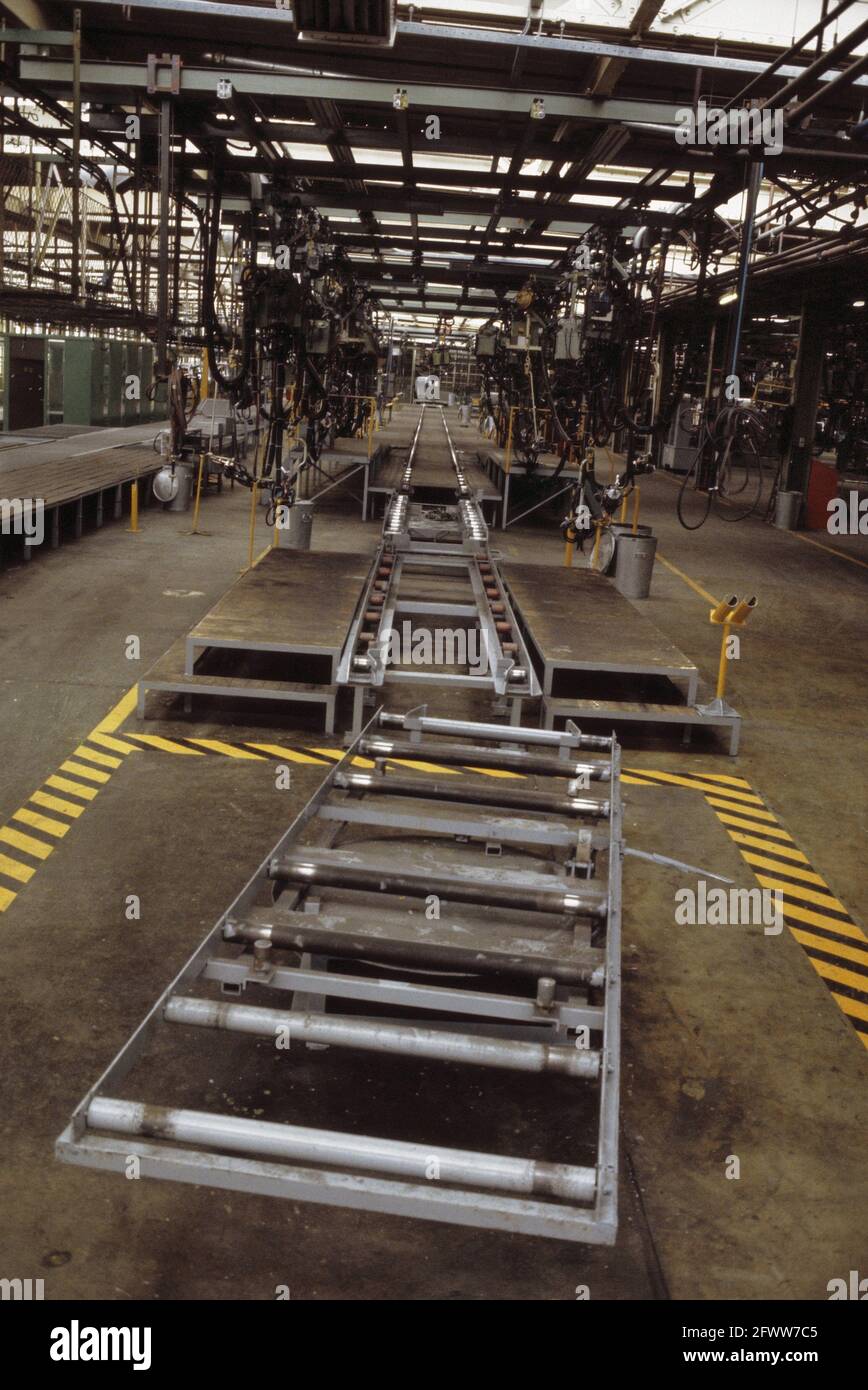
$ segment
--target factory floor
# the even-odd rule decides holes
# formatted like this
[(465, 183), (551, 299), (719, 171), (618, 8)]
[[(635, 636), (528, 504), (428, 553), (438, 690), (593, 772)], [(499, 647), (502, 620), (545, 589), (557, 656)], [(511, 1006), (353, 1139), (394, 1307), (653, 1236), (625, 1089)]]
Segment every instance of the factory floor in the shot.
[[(120, 701), (141, 674), (217, 600), (247, 561), (249, 496), (238, 489), (205, 498), (199, 535), (190, 535), (191, 516), (149, 510), (136, 536), (119, 523), (0, 575), (2, 758), (0, 825), (53, 845), (44, 859), (4, 842), (9, 859), (34, 869), (27, 883), (5, 876), (0, 935), (6, 977), (3, 1046), (0, 1277), (44, 1278), (46, 1299), (272, 1299), (286, 1285), (294, 1299), (573, 1299), (585, 1288), (592, 1299), (826, 1299), (828, 1281), (868, 1267), (868, 1177), (865, 1165), (868, 1053), (850, 982), (868, 974), (858, 949), (824, 977), (789, 928), (776, 937), (745, 928), (676, 925), (673, 894), (687, 881), (679, 872), (629, 858), (625, 863), (621, 1225), (615, 1248), (594, 1248), (103, 1174), (59, 1165), (51, 1150), (70, 1113), (316, 786), (326, 762), (294, 764), (290, 789), (276, 789), (273, 760), (144, 748), (125, 754), (87, 736), (115, 709), (112, 738), (139, 731), (239, 741), (272, 739), (291, 749), (336, 748), (338, 739), (291, 726), (152, 719), (142, 726)], [(661, 475), (642, 483), (643, 520), (654, 523), (661, 557), (644, 611), (713, 681), (720, 642), (703, 595), (756, 594), (760, 598), (730, 672), (730, 697), (745, 719), (741, 754), (733, 761), (713, 735), (690, 751), (673, 741), (632, 739), (624, 754), (627, 841), (749, 885), (755, 881), (711, 798), (682, 783), (701, 773), (745, 779), (791, 852), (830, 887), (857, 923), (868, 924), (864, 710), (867, 538), (792, 535), (752, 522), (684, 532), (675, 521), (673, 479)], [(300, 1120), (340, 1128), (351, 1108), (402, 1112), (411, 1131), (454, 1145), (472, 1121), (499, 1151), (531, 1156), (569, 1148), (578, 1116), (566, 1086), (542, 1113), (531, 1090), (495, 1080), (326, 1053), (298, 1053), (253, 1075), (240, 1061), (223, 1075), (191, 1044), (190, 1065), (203, 1060), (202, 1107), (265, 1115), (274, 1086), (288, 1086)], [(379, 527), (361, 523), (351, 498), (334, 494), (314, 522), (314, 548), (372, 551)], [(555, 512), (495, 540), (509, 558), (561, 564), (563, 549)], [(66, 814), (32, 798), (39, 786), (63, 802), (64, 763), (90, 770), (98, 795)], [(169, 1059), (167, 1083), (183, 1080), (184, 1057)], [(141, 900), (138, 920), (126, 916), (129, 894)], [(57, 828), (15, 816), (22, 807)], [(256, 551), (269, 541), (260, 515)]]

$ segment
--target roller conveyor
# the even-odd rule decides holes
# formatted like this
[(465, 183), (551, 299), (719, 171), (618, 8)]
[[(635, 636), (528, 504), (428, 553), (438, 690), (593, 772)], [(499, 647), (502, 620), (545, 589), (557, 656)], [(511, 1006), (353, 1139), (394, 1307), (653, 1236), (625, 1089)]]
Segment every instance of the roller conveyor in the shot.
[[(400, 716), (381, 712), (354, 742), (79, 1107), (58, 1142), (58, 1155), (66, 1162), (127, 1173), (134, 1158), (143, 1176), (577, 1241), (613, 1243), (617, 1221), (621, 829), (618, 749), (613, 739), (596, 738), (594, 757), (584, 760), (581, 734), (433, 719), (423, 710)], [(479, 1133), (474, 1147), (446, 1145), (436, 1109), (425, 1136), (306, 1125), (296, 1102), (287, 1115), (279, 1079), (299, 1064), (314, 1078), (318, 1067), (348, 1065), (354, 1053), (368, 1056), (368, 1070), (400, 1061), (404, 1069), (452, 1068), (457, 1101), (468, 1086), (465, 1115), (472, 1116), (472, 1097), (493, 1073), (531, 1074), (536, 1087), (575, 1087), (577, 1120), (568, 1146), (544, 1160), (488, 1151), (490, 1135)], [(223, 1065), (242, 1067), (240, 1049), (252, 1049), (246, 1065), (266, 1078), (273, 1107), (253, 1117), (209, 1109), (211, 1080)], [(422, 747), (464, 757), (476, 768), (453, 778), (445, 804), (442, 784), (408, 776), (400, 763), (413, 761)], [(197, 1080), (191, 1059), (168, 1069), (171, 1086), (159, 1070), (197, 1036), (211, 1038)], [(390, 745), (370, 776), (356, 773), (353, 760), (380, 740)], [(484, 776), (506, 758), (527, 778), (518, 790), (511, 781)], [(409, 827), (381, 815), (384, 804), (412, 816)], [(576, 777), (597, 786), (594, 794), (572, 792)], [(269, 1043), (281, 1052), (277, 1070)]]

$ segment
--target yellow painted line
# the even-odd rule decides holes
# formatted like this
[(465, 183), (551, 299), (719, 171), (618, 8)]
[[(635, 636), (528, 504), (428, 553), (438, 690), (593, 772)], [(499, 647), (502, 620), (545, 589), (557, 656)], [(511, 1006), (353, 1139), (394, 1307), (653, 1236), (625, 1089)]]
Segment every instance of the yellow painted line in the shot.
[(14, 901), (17, 896), (17, 893), (4, 887), (0, 886), (0, 912), (5, 911)]
[(829, 891), (823, 894), (798, 884), (789, 884), (778, 879), (758, 872), (755, 876), (762, 886), (779, 889), (810, 903), (845, 913), (849, 916), (847, 908)]
[(809, 957), (811, 965), (823, 978), (850, 987), (868, 995), (868, 977), (860, 975), (856, 973), (828, 963)]
[[(729, 834), (736, 843), (746, 845), (769, 852), (773, 851), (777, 855), (783, 858), (807, 865), (811, 861), (800, 851), (776, 844), (770, 845), (767, 841), (730, 829)], [(726, 821), (727, 817), (719, 815), (720, 821)]]
[(506, 770), (475, 767), (471, 765), (466, 765), (467, 770), (483, 775), (488, 776), (505, 779), (514, 779), (523, 780), (525, 775)]
[[(782, 909), (785, 919), (793, 918), (797, 921), (820, 927), (857, 940), (865, 940), (864, 933), (856, 924), (827, 917), (820, 913), (810, 909), (788, 904), (784, 904)], [(868, 980), (865, 987), (868, 991)]]
[(777, 824), (776, 816), (762, 808), (762, 801), (758, 807), (751, 805), (743, 805), (728, 800), (724, 800), (717, 796), (705, 794), (708, 804), (715, 808), (730, 812), (736, 812), (744, 816)]
[(105, 772), (99, 771), (95, 768), (87, 767), (69, 760), (61, 764), (61, 771), (63, 771), (77, 775), (102, 784), (110, 780), (110, 775)]
[(185, 745), (157, 735), (141, 734), (132, 734), (134, 738), (138, 741), (170, 753), (200, 757), (206, 757), (204, 751), (188, 747)]
[(12, 815), (11, 819), (33, 827), (58, 838), (65, 836), (71, 827), (66, 824), (32, 811), (26, 807), (22, 807)]
[(263, 755), (217, 740), (198, 738), (191, 738), (190, 742), (199, 746), (235, 759), (261, 761), (266, 761)]
[(717, 606), (718, 601), (700, 585), (681, 570), (662, 556), (658, 550), (655, 558), (680, 579), (709, 604), (712, 608)]
[[(732, 800), (762, 807), (762, 799), (754, 794), (737, 791), (731, 791), (711, 785), (704, 785), (700, 780), (693, 780), (684, 776), (665, 772), (636, 769), (640, 774), (656, 781), (703, 792), (710, 797), (715, 796), (728, 797)], [(733, 805), (732, 809), (742, 809)]]
[(32, 878), (35, 872), (34, 868), (10, 857), (0, 852), (0, 873), (19, 882), (26, 883)]
[(134, 751), (141, 751), (136, 745), (104, 733), (97, 729), (88, 736), (88, 741), (98, 743), (101, 747), (110, 749), (115, 752), (119, 752), (126, 755)]
[(79, 817), (87, 807), (74, 804), (67, 800), (39, 791), (31, 795), (30, 802), (67, 815), (74, 819)]
[(93, 732), (97, 732), (110, 734), (116, 732), (121, 726), (131, 711), (136, 707), (138, 686), (136, 684), (131, 687), (112, 709), (98, 724)]
[[(792, 837), (784, 830), (776, 826), (759, 823), (729, 814), (716, 809), (716, 814), (721, 822), (728, 826), (732, 826), (747, 830), (751, 830), (776, 839), (792, 842)], [(766, 848), (773, 848), (770, 843)]]
[[(798, 928), (790, 927), (791, 933), (802, 945), (826, 952), (868, 966), (868, 950), (820, 937)], [(868, 988), (868, 980), (865, 987)]]
[(55, 847), (17, 830), (10, 826), (0, 827), (0, 841), (32, 855), (44, 861), (52, 852)]
[(249, 746), (275, 756), (299, 763), (320, 766), (324, 765), (322, 759), (313, 757), (308, 754), (296, 751), (277, 744), (265, 743), (250, 743)]
[(457, 775), (461, 775), (460, 770), (455, 768), (433, 764), (427, 762), (415, 761), (404, 759), (396, 759), (389, 756), (388, 761), (400, 766), (410, 768), (415, 770), (440, 774)]
[(621, 776), (621, 781), (632, 785), (651, 786), (660, 785), (641, 778), (622, 773)]
[(826, 887), (825, 880), (818, 874), (810, 870), (801, 869), (794, 866), (784, 866), (763, 856), (742, 850), (741, 853), (746, 862), (755, 867), (778, 870), (785, 867), (787, 873), (802, 881)]
[(87, 801), (93, 800), (98, 795), (98, 788), (91, 787), (56, 775), (52, 775), (46, 779), (45, 785), (77, 795)]
[[(323, 757), (331, 760), (338, 763), (345, 755), (346, 750), (338, 750), (323, 748), (313, 747), (313, 752), (320, 754)], [(375, 761), (358, 756), (354, 756), (351, 761), (352, 765), (369, 769), (375, 767)]]
[[(868, 1020), (868, 1004), (843, 996), (831, 991), (833, 997), (841, 1009), (846, 1013), (862, 1020)], [(867, 1044), (868, 1046), (868, 1040), (862, 1035)]]
[(74, 751), (73, 756), (83, 758), (98, 765), (110, 768), (114, 770), (121, 765), (122, 759), (99, 751), (87, 748), (85, 745), (81, 744)]
[(835, 548), (819, 542), (799, 532), (790, 533), (796, 538), (802, 541), (850, 562), (864, 568), (868, 568), (868, 563), (856, 557)]

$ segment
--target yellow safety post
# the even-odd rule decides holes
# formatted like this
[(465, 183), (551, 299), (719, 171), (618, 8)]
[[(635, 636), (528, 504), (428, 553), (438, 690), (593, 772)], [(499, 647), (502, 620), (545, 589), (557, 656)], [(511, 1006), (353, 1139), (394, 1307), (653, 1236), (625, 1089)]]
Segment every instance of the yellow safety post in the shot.
[(572, 567), (573, 561), (576, 533), (572, 525), (568, 525), (565, 531), (565, 544), (564, 567)]
[[(632, 526), (632, 535), (636, 536), (638, 531), (638, 524), (640, 504), (640, 488), (638, 484), (634, 488), (634, 496)], [(625, 508), (626, 506), (626, 497), (625, 499)]]
[(200, 402), (208, 399), (210, 390), (209, 381), (208, 356), (206, 349), (203, 349), (201, 356)]
[(510, 473), (511, 462), (514, 412), (515, 414), (516, 407), (510, 407), (508, 422), (508, 429), (505, 453), (504, 464), (506, 473)]
[(376, 397), (367, 397), (370, 404), (370, 412), (367, 433), (367, 455), (369, 460), (372, 456), (373, 452), (373, 436), (376, 418)]
[(713, 624), (722, 626), (722, 636), (715, 699), (715, 703), (721, 711), (725, 710), (725, 696), (728, 658), (728, 642), (732, 627), (743, 627), (758, 601), (756, 596), (740, 600), (735, 594), (719, 603), (710, 612), (710, 620)]
[(139, 533), (138, 516), (139, 505), (138, 488), (138, 479), (132, 481), (131, 488), (131, 495), (130, 526), (128, 530), (133, 533)]
[(200, 453), (194, 509), (193, 526), (190, 534), (199, 534), (198, 528), (203, 480), (204, 463), (205, 457), (204, 453)]
[(626, 490), (622, 498), (619, 519), (619, 524), (625, 524), (627, 517), (627, 506), (628, 494)]
[(256, 511), (258, 503), (258, 495), (259, 489), (257, 481), (254, 481), (251, 491), (251, 505), (249, 529), (248, 563), (246, 568), (249, 570), (253, 565), (255, 539)]

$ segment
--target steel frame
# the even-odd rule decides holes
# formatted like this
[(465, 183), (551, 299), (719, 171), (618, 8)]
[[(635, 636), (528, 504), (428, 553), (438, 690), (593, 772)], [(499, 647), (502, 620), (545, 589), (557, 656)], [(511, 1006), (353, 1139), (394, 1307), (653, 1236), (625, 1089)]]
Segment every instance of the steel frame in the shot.
[[(622, 852), (618, 746), (614, 739), (584, 738), (574, 728), (562, 733), (433, 719), (419, 713), (376, 717), (347, 751), (78, 1107), (57, 1142), (57, 1156), (70, 1164), (123, 1173), (137, 1159), (140, 1175), (234, 1190), (576, 1241), (612, 1245), (617, 1231), (618, 1129), (620, 1042), (620, 879)], [(607, 757), (587, 764), (607, 790), (588, 831), (586, 801), (582, 821), (563, 813), (558, 826), (572, 828), (574, 854), (567, 863), (542, 860), (551, 886), (579, 903), (588, 895), (575, 885), (597, 884), (605, 861), (604, 910), (596, 919), (600, 940), (591, 948), (585, 908), (551, 918), (563, 934), (552, 969), (576, 982), (563, 984), (528, 944), (510, 954), (498, 947), (496, 914), (480, 906), (474, 927), (493, 932), (493, 949), (474, 953), (473, 975), (459, 945), (440, 945), (447, 975), (417, 974), (430, 949), (421, 931), (418, 952), (402, 897), (394, 908), (408, 933), (383, 950), (389, 977), (330, 973), (328, 962), (347, 957), (340, 931), (328, 946), (331, 918), (315, 882), (283, 888), (269, 910), (255, 905), (285, 879), (281, 866), (287, 858), (307, 858), (315, 869), (330, 852), (306, 840), (326, 833), (330, 844), (350, 823), (340, 813), (389, 797), (390, 775), (381, 759), (369, 793), (343, 787), (362, 748), (381, 726), (410, 733), (403, 747), (410, 754), (419, 740), (471, 738), (466, 757), (497, 762), (505, 750), (520, 764), (528, 743), (528, 765), (549, 789), (553, 778), (570, 778), (579, 750), (606, 745)], [(442, 1060), (476, 1069), (484, 1066), (565, 1074), (577, 1084), (597, 1088), (593, 1166), (541, 1162), (120, 1100), (123, 1080), (163, 1028), (210, 1027), (218, 1038), (228, 1030), (272, 1038), (281, 1026), (303, 1043)], [(495, 896), (503, 875), (490, 851), (504, 828), (503, 808), (474, 805), (475, 782), (462, 778), (463, 798), (479, 821), (473, 847), (462, 846)], [(377, 964), (380, 914), (368, 894), (343, 891), (339, 906), (366, 961)], [(344, 998), (401, 1006), (401, 1022), (332, 1014), (327, 1001)], [(438, 852), (463, 833), (428, 818), (424, 797), (416, 798), (419, 827), (426, 827)], [(247, 988), (281, 991), (292, 1000), (287, 1010), (237, 1004)], [(461, 1016), (462, 1022), (416, 1026), (420, 1010)], [(514, 941), (523, 942), (534, 916), (515, 912)], [(578, 1028), (590, 1030), (594, 1045), (579, 1048), (570, 1035)], [(298, 965), (272, 963), (276, 952), (289, 949), (301, 958)], [(379, 890), (394, 901), (401, 888), (386, 875)], [(504, 993), (485, 987), (489, 975), (500, 975)], [(307, 923), (319, 942), (315, 956), (308, 948)], [(535, 824), (544, 837), (551, 817), (540, 815)], [(234, 1001), (227, 1004), (212, 997), (216, 985)], [(531, 895), (541, 874), (525, 872)], [(430, 1181), (432, 1160), (439, 1162), (439, 1181)], [(553, 834), (548, 844), (562, 849), (562, 839)]]
[[(398, 489), (386, 503), (382, 541), (372, 565), (337, 668), (338, 683), (379, 687), (385, 684), (443, 685), (488, 690), (511, 701), (512, 722), (520, 721), (522, 699), (539, 697), (541, 691), (525, 641), (499, 573), (496, 557), (488, 551), (488, 529), (452, 441), (442, 407), (436, 405), (455, 477), (455, 504), (447, 507), (448, 521), (432, 525), (423, 505), (412, 502), (413, 470), (428, 407), (423, 403)], [(425, 670), (410, 670), (387, 665), (388, 642), (400, 615), (415, 615), (477, 623), (486, 664), (481, 674), (447, 672), (435, 665)], [(425, 573), (467, 581), (473, 602), (403, 599), (400, 590), (405, 576)]]

